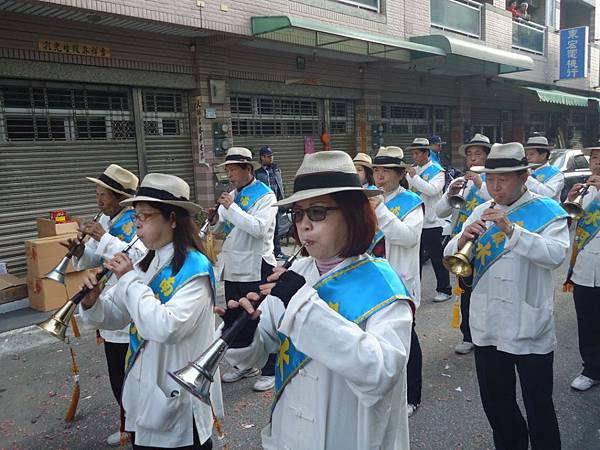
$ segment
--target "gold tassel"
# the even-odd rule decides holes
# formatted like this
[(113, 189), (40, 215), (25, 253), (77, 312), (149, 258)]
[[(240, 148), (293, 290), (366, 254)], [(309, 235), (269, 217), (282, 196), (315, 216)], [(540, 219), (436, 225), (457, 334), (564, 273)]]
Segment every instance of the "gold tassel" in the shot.
[(452, 328), (457, 329), (460, 327), (461, 318), (460, 317), (460, 297), (465, 291), (460, 287), (459, 282), (459, 277), (457, 277), (457, 282), (456, 286), (452, 290), (453, 294), (456, 298), (456, 299), (453, 305), (451, 325)]
[[(211, 404), (211, 409), (213, 421), (213, 425), (217, 436), (219, 440), (223, 440), (225, 438), (225, 434), (222, 430), (221, 424), (215, 413), (213, 408)], [(229, 446), (226, 442), (224, 443), (223, 444), (223, 450), (229, 450)]]
[(71, 346), (70, 350), (72, 361), (71, 370), (75, 384), (73, 391), (71, 401), (67, 413), (65, 417), (65, 421), (70, 423), (74, 420), (80, 396), (79, 373), (79, 368), (76, 362), (75, 358), (75, 354)]
[(97, 328), (96, 331), (96, 344), (98, 345), (102, 345), (104, 343), (104, 339), (102, 337), (99, 330)]
[(78, 337), (77, 338), (81, 337), (81, 334), (79, 329), (78, 324), (76, 320), (76, 317), (73, 315), (71, 319), (71, 323), (74, 337)]

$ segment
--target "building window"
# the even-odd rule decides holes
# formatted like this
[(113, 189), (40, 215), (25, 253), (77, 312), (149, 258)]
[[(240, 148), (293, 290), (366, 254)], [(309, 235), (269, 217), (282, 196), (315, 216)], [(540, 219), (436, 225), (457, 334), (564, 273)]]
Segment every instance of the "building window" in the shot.
[(449, 108), (418, 105), (390, 103), (382, 103), (382, 125), (384, 134), (403, 135), (411, 137), (426, 137), (433, 133), (440, 134), (447, 134), (450, 129), (450, 112)]
[(330, 100), (330, 134), (346, 134), (354, 132), (354, 105), (352, 101)]
[(173, 92), (153, 91), (144, 91), (142, 96), (143, 100), (144, 126), (144, 132), (146, 136), (176, 136), (189, 134), (189, 125), (187, 97), (180, 93)]
[(334, 0), (338, 3), (346, 4), (347, 5), (354, 6), (360, 9), (364, 9), (377, 12), (380, 12), (381, 0)]
[(117, 140), (135, 139), (135, 131), (129, 91), (125, 88), (113, 87), (68, 86), (57, 83), (6, 81), (0, 83), (0, 143), (87, 140)]

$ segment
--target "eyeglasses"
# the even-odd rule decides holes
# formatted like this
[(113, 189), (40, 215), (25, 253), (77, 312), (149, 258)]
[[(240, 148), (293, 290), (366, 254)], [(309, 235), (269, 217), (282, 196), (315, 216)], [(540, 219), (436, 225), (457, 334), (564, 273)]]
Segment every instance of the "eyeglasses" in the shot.
[(133, 217), (134, 221), (143, 223), (145, 222), (152, 217), (161, 214), (160, 212), (156, 212), (152, 213), (137, 213), (133, 214)]
[(297, 207), (292, 208), (291, 211), (292, 221), (295, 223), (300, 223), (304, 217), (305, 212), (310, 221), (316, 222), (323, 221), (327, 215), (327, 211), (336, 210), (340, 209), (337, 207), (313, 206), (306, 209), (302, 209)]

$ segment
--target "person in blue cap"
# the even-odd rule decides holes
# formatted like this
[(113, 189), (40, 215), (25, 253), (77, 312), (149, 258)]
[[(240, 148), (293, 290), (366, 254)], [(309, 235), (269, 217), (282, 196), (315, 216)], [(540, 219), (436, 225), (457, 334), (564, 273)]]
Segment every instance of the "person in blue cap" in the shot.
[[(259, 149), (259, 154), (261, 166), (255, 173), (256, 178), (271, 188), (275, 194), (278, 201), (284, 198), (284, 189), (281, 171), (273, 160), (273, 151), (268, 145), (264, 145)], [(280, 242), (280, 222), (281, 216), (278, 212), (277, 216), (274, 237), (274, 253), (276, 258), (280, 260), (287, 260), (287, 256), (282, 252)]]
[(443, 168), (444, 167), (441, 161), (440, 154), (442, 147), (446, 142), (442, 140), (440, 136), (433, 134), (429, 139), (430, 147), (430, 151), (429, 155), (432, 162), (438, 164)]

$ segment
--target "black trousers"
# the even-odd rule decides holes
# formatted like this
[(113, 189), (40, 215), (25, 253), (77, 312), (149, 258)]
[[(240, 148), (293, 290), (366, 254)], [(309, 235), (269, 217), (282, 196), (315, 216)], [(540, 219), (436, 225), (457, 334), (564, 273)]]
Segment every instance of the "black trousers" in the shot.
[(420, 261), (421, 279), (422, 277), (422, 268), (426, 261), (426, 253), (431, 259), (437, 282), (436, 291), (451, 295), (452, 290), (450, 284), (449, 273), (442, 263), (443, 254), (442, 239), (442, 227), (437, 227), (422, 230), (420, 246)]
[(472, 343), (472, 340), (469, 323), (469, 319), (470, 297), (471, 299), (473, 276), (464, 278), (460, 277), (459, 280), (459, 285), (464, 291), (461, 295), (460, 306), (461, 314), (461, 318), (460, 329), (463, 335), (463, 341), (466, 342)]
[(407, 365), (407, 403), (417, 406), (421, 403), (422, 381), (422, 353), (418, 337), (415, 330), (415, 324), (413, 320), (413, 324), (411, 334), (411, 343), (408, 362)]
[[(263, 259), (261, 267), (261, 280), (250, 282), (245, 282), (225, 281), (224, 283), (225, 297), (226, 301), (231, 300), (237, 300), (245, 296), (250, 292), (260, 292), (259, 287), (262, 284), (266, 282), (267, 277), (271, 275), (274, 267), (267, 263)], [(276, 356), (275, 354), (271, 354), (261, 371), (261, 375), (266, 376), (274, 376), (275, 372), (275, 364)]]
[[(175, 450), (212, 450), (213, 447), (211, 437), (203, 444), (200, 443), (195, 423), (194, 422), (193, 429), (193, 445), (173, 448)], [(131, 433), (132, 441), (132, 448), (135, 450), (148, 450), (152, 449), (165, 448), (163, 447), (152, 447), (135, 445), (135, 433)]]
[(129, 344), (125, 343), (115, 343), (104, 341), (104, 347), (108, 371), (112, 392), (119, 405), (121, 405), (122, 392), (125, 375), (125, 359)]
[(583, 364), (583, 369), (582, 374), (594, 380), (600, 380), (600, 287), (587, 287), (575, 284), (573, 294), (577, 319), (578, 329), (579, 349)]
[[(552, 397), (553, 387), (553, 352), (541, 355), (537, 354), (515, 355), (500, 351), (492, 346), (481, 347), (475, 346), (476, 368), (482, 404), (493, 431), (494, 442), (496, 450), (528, 450), (528, 441), (530, 441), (532, 450), (556, 450), (561, 448), (560, 434)], [(527, 416), (527, 423), (523, 417), (516, 400), (516, 379), (515, 368), (519, 375), (522, 394)]]

